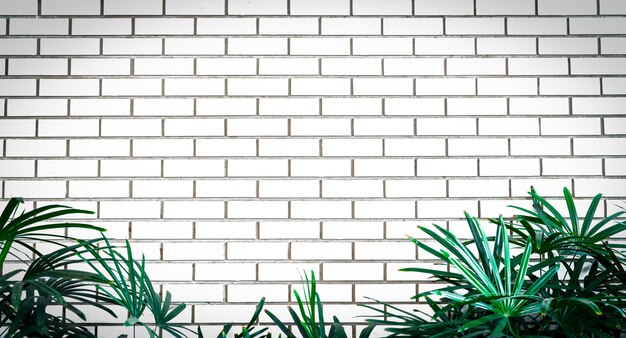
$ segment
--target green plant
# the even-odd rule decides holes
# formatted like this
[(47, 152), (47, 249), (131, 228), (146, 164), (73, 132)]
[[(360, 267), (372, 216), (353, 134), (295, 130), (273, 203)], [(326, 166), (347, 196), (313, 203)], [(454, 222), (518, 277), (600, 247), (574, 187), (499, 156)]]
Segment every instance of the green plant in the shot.
[[(249, 321), (246, 326), (242, 326), (240, 333), (234, 333), (234, 338), (271, 338), (271, 334), (267, 332), (269, 328), (264, 328), (259, 330), (253, 325), (257, 321), (265, 303), (265, 298), (262, 298), (257, 305), (254, 313)], [(227, 338), (233, 326), (233, 323), (229, 323), (224, 325), (222, 329), (216, 338)], [(204, 335), (200, 327), (198, 327), (198, 334), (199, 338), (204, 338)]]

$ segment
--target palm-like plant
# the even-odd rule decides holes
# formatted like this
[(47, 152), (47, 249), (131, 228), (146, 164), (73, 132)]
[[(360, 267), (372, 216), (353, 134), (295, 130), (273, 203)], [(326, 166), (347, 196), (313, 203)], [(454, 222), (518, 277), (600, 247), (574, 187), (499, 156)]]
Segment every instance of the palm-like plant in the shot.
[[(241, 331), (232, 335), (236, 338), (271, 338), (271, 334), (268, 332), (268, 328), (263, 328), (258, 330), (254, 325), (258, 320), (261, 312), (265, 303), (265, 298), (262, 298), (256, 307), (255, 311), (247, 324), (241, 328)], [(227, 338), (230, 333), (234, 323), (229, 323), (224, 325), (222, 329), (216, 338)], [(204, 338), (204, 335), (200, 327), (198, 327), (198, 338)]]

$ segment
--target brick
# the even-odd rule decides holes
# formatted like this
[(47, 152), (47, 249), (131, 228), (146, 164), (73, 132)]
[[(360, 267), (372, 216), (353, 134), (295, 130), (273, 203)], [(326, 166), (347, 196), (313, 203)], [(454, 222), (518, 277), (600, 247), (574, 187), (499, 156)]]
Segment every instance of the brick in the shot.
[(129, 197), (129, 190), (130, 186), (128, 181), (114, 180), (83, 180), (79, 181), (69, 181), (69, 197), (90, 198), (112, 198)]
[(440, 58), (389, 58), (384, 60), (384, 71), (385, 75), (444, 75), (444, 60)]
[(443, 35), (443, 20), (440, 18), (383, 18), (383, 34), (386, 35)]
[[(569, 159), (567, 158), (544, 158), (542, 161), (542, 175), (549, 175), (572, 176), (597, 175), (602, 175), (602, 159), (580, 158)], [(557, 196), (561, 196), (560, 192)]]
[(506, 99), (502, 98), (449, 98), (447, 108), (448, 115), (507, 115), (507, 104)]
[(324, 98), (322, 101), (322, 111), (323, 115), (382, 115), (382, 104), (381, 99), (377, 98)]
[(196, 156), (252, 156), (256, 155), (256, 142), (252, 139), (203, 139), (201, 140), (197, 140), (196, 145)]
[(320, 267), (320, 263), (260, 263), (258, 266), (258, 276), (260, 281), (291, 281), (300, 282), (302, 279), (301, 271), (313, 271), (317, 276), (321, 275), (319, 271)]
[(382, 15), (412, 15), (412, 2), (408, 0), (392, 0), (386, 1), (384, 5), (383, 5), (375, 0), (353, 0), (352, 5), (354, 15), (373, 15), (377, 16)]
[(287, 79), (281, 78), (260, 78), (246, 79), (234, 78), (228, 80), (228, 86), (227, 90), (229, 95), (246, 95), (250, 96), (267, 95), (288, 95), (288, 83)]
[(115, 140), (97, 139), (79, 139), (77, 140), (70, 140), (69, 155), (72, 156), (94, 156), (98, 157), (103, 156), (130, 156), (130, 140), (114, 139)]
[(591, 197), (596, 195), (600, 190), (604, 196), (609, 197), (622, 197), (624, 189), (626, 188), (626, 180), (622, 179), (609, 179), (603, 178), (599, 179), (586, 178), (582, 179), (574, 179), (575, 190), (576, 197)]
[(9, 66), (9, 70), (8, 75), (67, 75), (68, 62), (67, 59), (58, 59), (39, 58), (35, 59), (8, 59)]
[(471, 0), (450, 0), (446, 1), (430, 0), (416, 0), (414, 6), (415, 15), (470, 15), (474, 14), (474, 2)]
[(97, 160), (38, 160), (37, 167), (37, 173), (38, 177), (93, 177), (98, 176), (98, 164)]
[[(430, 275), (423, 273), (409, 272), (400, 271), (400, 269), (406, 267), (406, 263), (387, 263), (387, 279), (391, 281), (404, 280), (408, 280), (413, 281), (417, 280), (422, 281), (431, 281)], [(446, 264), (438, 263), (425, 263), (421, 262), (417, 264), (415, 261), (412, 266), (418, 266), (424, 268), (446, 271), (447, 266)], [(419, 286), (419, 291), (422, 292), (429, 289), (436, 287), (440, 287), (436, 284), (432, 284), (422, 283)], [(429, 243), (438, 248), (434, 243)], [(420, 256), (424, 251), (419, 251)], [(420, 257), (421, 260), (425, 258)]]
[[(320, 108), (319, 99), (315, 98), (298, 98), (291, 97), (287, 98), (263, 98), (259, 99), (259, 115), (320, 115)], [(252, 108), (256, 108), (253, 104)], [(251, 102), (254, 104), (254, 100)]]
[(381, 35), (381, 18), (322, 18), (321, 25), (321, 35)]
[(482, 137), (478, 139), (469, 139), (465, 138), (461, 139), (448, 139), (448, 156), (503, 156), (508, 155), (508, 143), (507, 139), (497, 138), (486, 138)]
[(66, 142), (63, 140), (9, 140), (11, 139), (5, 141), (6, 151), (6, 157), (62, 157), (66, 155)]
[(218, 222), (196, 222), (196, 238), (201, 239), (252, 239), (256, 238), (256, 222), (245, 222), (228, 220), (230, 221)]
[(477, 38), (477, 55), (532, 55), (537, 54), (536, 42), (535, 38), (529, 38), (516, 37), (512, 38)]
[[(537, 95), (538, 87), (538, 83), (536, 78), (479, 78), (477, 84), (478, 88), (477, 89), (478, 95)], [(540, 90), (544, 90), (543, 86)]]
[(162, 53), (163, 39), (159, 38), (103, 38), (102, 41), (103, 46), (101, 51), (105, 55), (159, 55)]
[[(35, 160), (10, 160), (4, 159), (0, 161), (0, 176), (5, 178), (24, 177), (35, 177)], [(43, 159), (38, 161), (39, 166), (41, 166), (41, 163), (45, 162)], [(37, 174), (41, 174), (41, 169), (39, 169)], [(38, 176), (44, 177), (40, 175)]]
[(538, 54), (548, 54), (556, 55), (561, 54), (565, 55), (570, 54), (598, 54), (598, 40), (595, 38), (575, 38), (570, 37), (566, 38), (538, 38)]
[(534, 17), (532, 18), (507, 18), (507, 34), (512, 35), (567, 35), (567, 22), (566, 18), (554, 18)]
[(291, 175), (295, 177), (311, 176), (314, 177), (323, 177), (350, 176), (351, 165), (350, 160), (336, 159), (293, 159), (291, 162)]
[(330, 281), (341, 281), (339, 280), (351, 281), (382, 280), (383, 276), (383, 263), (327, 263), (323, 265), (324, 279)]
[(163, 11), (162, 0), (157, 0), (106, 0), (104, 3), (104, 15), (161, 15)]
[(41, 15), (99, 15), (101, 10), (99, 0), (44, 0), (41, 4)]
[(326, 198), (331, 197), (331, 198), (358, 197), (383, 197), (383, 182), (376, 180), (356, 180), (326, 180), (322, 181), (322, 196)]
[(289, 47), (290, 55), (349, 55), (351, 49), (350, 45), (351, 45), (349, 38), (291, 38), (289, 42)]
[(411, 218), (415, 217), (415, 201), (355, 201), (355, 218)]
[(0, 120), (0, 137), (34, 137), (36, 133), (36, 122), (38, 122), (34, 120), (16, 119), (4, 120)]
[(417, 176), (435, 176), (439, 177), (444, 176), (477, 176), (477, 161), (474, 159), (447, 159), (417, 159)]
[(6, 23), (7, 19), (0, 19), (0, 35), (6, 35), (7, 33), (7, 27)]
[(382, 222), (361, 221), (341, 222), (323, 222), (322, 233), (322, 237), (325, 239), (383, 239), (383, 226)]
[(503, 18), (447, 18), (445, 22), (446, 34), (457, 35), (491, 35), (504, 34), (505, 28), (505, 23)]
[(197, 18), (197, 34), (218, 35), (231, 35), (252, 34), (256, 34), (256, 18), (241, 18), (219, 17), (217, 18)]
[(527, 197), (531, 186), (535, 187), (542, 196), (553, 196), (559, 198), (563, 196), (563, 187), (567, 187), (571, 192), (571, 179), (513, 179), (511, 182), (511, 195), (514, 196)]
[(413, 135), (413, 128), (414, 126), (413, 119), (403, 118), (392, 119), (386, 118), (370, 118), (366, 119), (354, 119), (354, 135)]
[(187, 139), (138, 139), (133, 141), (133, 156), (193, 156), (193, 140)]
[(66, 181), (6, 181), (4, 187), (4, 195), (8, 197), (39, 198), (64, 198), (66, 195)]
[[(132, 20), (129, 18), (72, 18), (72, 35), (130, 35), (132, 32)], [(74, 2), (83, 3), (82, 0), (78, 1), (74, 0)], [(93, 0), (90, 2), (98, 2)], [(52, 10), (55, 7), (51, 7)]]
[(320, 185), (319, 181), (307, 180), (269, 180), (265, 181), (259, 181), (259, 197), (316, 197), (320, 196)]
[(322, 144), (323, 148), (322, 152), (324, 156), (382, 156), (382, 140), (378, 139), (324, 139)]
[(297, 242), (292, 244), (291, 249), (291, 259), (324, 261), (331, 260), (350, 260), (352, 255), (352, 247), (351, 243), (331, 242)]
[(358, 78), (353, 80), (353, 89), (354, 95), (411, 95), (413, 92), (413, 83), (412, 79), (406, 78)]
[(91, 58), (87, 59), (71, 59), (71, 71), (72, 75), (130, 75), (130, 59), (114, 58)]
[(40, 79), (40, 87), (39, 94), (43, 96), (97, 96), (99, 93), (99, 81), (96, 79)]
[(100, 54), (100, 40), (96, 38), (42, 38), (40, 41), (40, 55), (96, 55)]
[[(192, 265), (187, 263), (147, 263), (146, 266), (146, 273), (151, 277), (153, 281), (190, 281), (192, 277)], [(186, 321), (190, 321), (190, 312), (186, 320)]]
[(260, 222), (259, 227), (259, 238), (264, 239), (318, 239), (320, 236), (320, 222), (296, 222), (290, 221), (288, 222)]
[(509, 100), (510, 112), (511, 115), (565, 115), (569, 114), (569, 103), (567, 98), (552, 98), (541, 97), (537, 98), (512, 98)]
[(270, 284), (266, 285), (252, 285), (254, 284), (247, 285), (236, 284), (232, 285), (228, 285), (228, 302), (255, 302), (264, 297), (265, 297), (267, 301), (284, 302), (288, 301), (290, 291), (287, 285)]
[(57, 119), (53, 120), (39, 120), (38, 129), (38, 136), (49, 137), (54, 137), (95, 136), (99, 136), (99, 125), (98, 120), (93, 120), (83, 119), (79, 120), (61, 119)]
[(559, 0), (538, 0), (538, 15), (593, 15), (597, 14), (597, 8), (596, 6), (597, 2), (593, 0), (577, 0), (573, 1)]
[(225, 52), (224, 38), (199, 38), (195, 37), (191, 38), (164, 38), (164, 55), (223, 55)]
[(34, 19), (28, 18), (15, 18), (10, 20), (9, 33), (12, 35), (67, 35), (69, 27), (68, 19), (46, 19), (38, 18)]
[(199, 219), (210, 218), (222, 218), (224, 215), (224, 202), (220, 201), (165, 201), (163, 204), (163, 218)]
[(319, 66), (318, 59), (310, 58), (287, 59), (279, 58), (264, 58), (259, 60), (259, 74), (264, 75), (318, 75), (319, 71)]
[(163, 288), (165, 292), (169, 291), (174, 296), (173, 300), (176, 302), (193, 302), (197, 301), (200, 302), (221, 302), (224, 298), (224, 288), (222, 285), (206, 284), (164, 284)]
[(23, 38), (3, 38), (0, 42), (0, 55), (33, 55), (37, 54), (37, 39)]
[(354, 160), (355, 176), (414, 176), (415, 168), (413, 160), (407, 159), (365, 159), (361, 160)]
[(481, 159), (480, 164), (480, 176), (539, 176), (539, 159)]
[(351, 214), (351, 202), (347, 201), (291, 201), (291, 218), (313, 218), (317, 219), (328, 218), (350, 218)]
[(596, 78), (540, 78), (540, 95), (600, 95), (600, 79)]
[(459, 218), (463, 217), (463, 212), (466, 211), (471, 215), (477, 215), (477, 205), (476, 201), (468, 200), (463, 200), (445, 199), (447, 200), (426, 201), (418, 201), (417, 205), (418, 211), (418, 216), (421, 218)]
[(318, 156), (320, 153), (320, 144), (318, 140), (314, 139), (261, 139), (259, 142), (259, 156), (266, 156)]
[(346, 136), (351, 134), (351, 119), (291, 119), (290, 125), (291, 135), (296, 136), (337, 136), (342, 135)]
[(350, 79), (336, 78), (297, 78), (291, 80), (291, 95), (350, 95)]
[(37, 15), (37, 9), (38, 5), (36, 0), (5, 0), (0, 3), (0, 15)]
[(287, 160), (277, 159), (269, 159), (235, 160), (233, 159), (228, 161), (228, 177), (274, 177), (287, 176), (288, 166)]
[(416, 95), (474, 95), (476, 91), (475, 86), (475, 80), (471, 78), (419, 78), (415, 80), (416, 91)]
[(154, 58), (141, 58), (134, 60), (134, 75), (141, 75), (193, 75), (194, 71), (193, 59)]
[[(224, 172), (225, 168), (223, 160), (208, 160), (202, 159), (184, 160), (168, 159), (163, 161), (163, 177), (201, 177), (224, 176)], [(160, 170), (160, 164), (159, 167), (159, 172)], [(200, 185), (198, 181), (198, 186)]]
[(571, 74), (586, 74), (590, 75), (603, 74), (622, 74), (626, 73), (626, 59), (620, 58), (571, 58)]
[(242, 260), (251, 259), (268, 260), (283, 259), (287, 259), (288, 249), (287, 243), (281, 242), (268, 242), (264, 243), (256, 242), (227, 242), (228, 259), (244, 259)]
[(164, 87), (165, 95), (223, 95), (225, 86), (223, 79), (199, 78), (178, 78), (176, 79), (165, 79), (165, 85)]
[(373, 37), (371, 38), (353, 38), (353, 53), (356, 55), (412, 55), (413, 53), (412, 39), (408, 38), (392, 38), (388, 37), (384, 38)]
[(138, 116), (191, 116), (194, 112), (194, 103), (192, 99), (164, 98), (148, 98), (144, 99), (140, 98), (135, 98), (133, 101), (133, 115)]
[(569, 155), (571, 151), (570, 139), (566, 138), (546, 138), (542, 139), (532, 138), (515, 138), (511, 140), (511, 155)]
[(187, 180), (178, 180), (174, 181), (164, 180), (136, 180), (132, 182), (132, 197), (137, 198), (142, 198), (146, 197), (148, 198), (171, 197), (193, 197), (193, 181)]
[(34, 96), (36, 93), (36, 79), (0, 79), (0, 95), (5, 96)]
[(602, 78), (602, 93), (610, 95), (617, 95), (626, 93), (626, 78)]
[(179, 0), (175, 1), (165, 1), (165, 15), (218, 15), (225, 14), (225, 1), (221, 0), (217, 1), (207, 0)]
[[(255, 263), (198, 263), (196, 266), (196, 280), (227, 281), (236, 281), (255, 280)], [(225, 320), (231, 320), (230, 318)]]
[(626, 119), (622, 118), (605, 118), (603, 122), (604, 122), (604, 130), (605, 134), (609, 135), (612, 134), (616, 134), (621, 135), (626, 134)]
[(446, 62), (447, 75), (504, 75), (506, 71), (506, 60), (502, 58), (449, 58)]
[(321, 69), (323, 75), (382, 75), (382, 64), (380, 59), (362, 58), (327, 58), (323, 59), (322, 58)]
[(259, 18), (259, 34), (278, 35), (294, 34), (301, 35), (311, 34), (318, 35), (318, 19), (314, 18)]
[(384, 146), (385, 156), (441, 156), (445, 155), (445, 140), (441, 139), (425, 139), (418, 138), (414, 139), (386, 139)]
[(256, 197), (256, 190), (257, 185), (255, 181), (247, 180), (210, 180), (206, 181), (200, 181), (196, 182), (196, 197)]
[(99, 216), (102, 218), (118, 218), (122, 219), (131, 218), (159, 218), (160, 208), (160, 201), (100, 201), (100, 212)]
[(626, 47), (625, 45), (626, 39), (617, 37), (608, 37), (604, 38), (601, 38), (601, 54), (626, 54)]
[(508, 0), (504, 1), (500, 0), (477, 0), (476, 5), (476, 14), (479, 15), (535, 15), (535, 2), (532, 0), (525, 0), (521, 1), (517, 0)]
[(355, 260), (415, 260), (417, 247), (411, 242), (406, 241), (404, 242), (359, 242), (355, 243)]
[(313, 3), (306, 0), (294, 0), (290, 2), (290, 14), (293, 15), (350, 15), (350, 2), (347, 0), (320, 0)]
[(617, 97), (597, 97), (593, 98), (572, 98), (572, 106), (573, 114), (622, 114), (626, 111), (625, 108), (626, 99)]
[(512, 58), (508, 60), (508, 69), (510, 75), (568, 75), (568, 60), (564, 58)]
[(228, 15), (276, 15), (287, 14), (287, 0), (268, 0), (264, 1), (258, 0), (231, 0), (228, 4)]
[(129, 96), (134, 95), (161, 95), (162, 87), (162, 81), (159, 79), (148, 79), (127, 78), (123, 79), (102, 79), (102, 95), (118, 96), (117, 95), (121, 96), (125, 95)]
[(539, 135), (539, 120), (536, 118), (479, 118), (479, 135)]
[(624, 155), (626, 152), (626, 139), (618, 138), (587, 138), (585, 139), (574, 139), (574, 155)]
[(228, 58), (224, 59), (220, 58), (197, 58), (196, 63), (197, 67), (196, 71), (198, 75), (252, 75), (256, 74), (256, 60), (253, 58)]
[[(612, 158), (608, 158), (604, 160), (605, 162), (605, 175), (610, 176), (615, 176), (613, 175), (622, 176), (626, 173), (626, 159)], [(598, 167), (601, 167), (601, 163), (598, 163)], [(594, 171), (597, 172), (598, 170)]]
[(176, 242), (171, 243), (163, 243), (163, 260), (169, 260), (173, 261), (178, 260), (217, 260), (224, 259), (224, 252), (225, 254), (224, 244), (220, 243), (210, 243), (202, 242), (198, 243)]
[(106, 177), (154, 177), (161, 176), (161, 160), (155, 160), (132, 159), (124, 160), (116, 160), (109, 159), (105, 160), (101, 160), (100, 168), (101, 176)]
[(599, 9), (599, 14), (607, 14), (611, 15), (620, 14), (626, 14), (626, 5), (624, 2), (617, 0), (601, 0), (599, 3), (600, 8)]
[(385, 180), (385, 190), (387, 198), (400, 197), (404, 198), (413, 197), (446, 197), (446, 184), (445, 180), (425, 180), (421, 179), (419, 180)]
[(220, 119), (167, 119), (164, 122), (164, 136), (224, 136), (224, 121)]
[(190, 18), (137, 18), (135, 21), (135, 35), (156, 35), (160, 34), (175, 35), (188, 35), (194, 33), (194, 20)]
[(541, 118), (541, 131), (542, 135), (599, 135), (601, 131), (601, 121), (597, 118)]
[(416, 135), (476, 135), (476, 118), (458, 118), (448, 117), (444, 119), (438, 118), (416, 118)]
[(287, 55), (287, 44), (288, 42), (286, 38), (229, 38), (228, 41), (227, 54), (234, 55)]
[(444, 99), (440, 98), (389, 98), (384, 101), (385, 115), (444, 115)]

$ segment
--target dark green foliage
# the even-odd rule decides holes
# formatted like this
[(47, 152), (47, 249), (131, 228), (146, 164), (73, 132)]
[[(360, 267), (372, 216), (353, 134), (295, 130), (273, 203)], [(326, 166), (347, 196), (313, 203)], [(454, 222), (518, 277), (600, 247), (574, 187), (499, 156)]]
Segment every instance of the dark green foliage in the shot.
[[(257, 321), (265, 303), (265, 298), (262, 298), (257, 305), (254, 313), (249, 321), (246, 326), (242, 326), (240, 333), (234, 333), (234, 338), (271, 338), (271, 334), (267, 332), (268, 328), (265, 328), (258, 330), (254, 325)], [(224, 325), (222, 330), (216, 338), (227, 338), (233, 326), (233, 322), (228, 324)], [(199, 338), (205, 338), (200, 327), (198, 327), (198, 334)]]

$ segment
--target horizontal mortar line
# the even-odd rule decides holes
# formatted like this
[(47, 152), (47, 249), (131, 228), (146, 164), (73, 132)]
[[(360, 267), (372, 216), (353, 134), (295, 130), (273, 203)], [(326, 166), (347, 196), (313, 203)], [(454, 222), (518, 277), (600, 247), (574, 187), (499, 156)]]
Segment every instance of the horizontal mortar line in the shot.
[(161, 94), (147, 95), (108, 95), (98, 96), (94, 95), (74, 96), (63, 96), (59, 95), (51, 96), (45, 96), (41, 95), (37, 96), (25, 96), (27, 95), (17, 96), (5, 95), (1, 98), (8, 99), (35, 99), (39, 98), (54, 99), (103, 99), (107, 98), (130, 99), (157, 98), (189, 98), (204, 99), (227, 98), (258, 98), (265, 99), (280, 98), (284, 99), (289, 98), (314, 98), (318, 99), (331, 98), (383, 98), (387, 99), (402, 98), (564, 98), (564, 97), (577, 99), (582, 98), (626, 98), (625, 94), (606, 94), (600, 95), (578, 94), (545, 94), (541, 95), (515, 94), (510, 94), (506, 95), (500, 94), (495, 94), (463, 95), (459, 94), (399, 95), (388, 94), (370, 95), (330, 95), (326, 94), (280, 95), (181, 95), (168, 95), (162, 96)]
[(430, 59), (434, 58), (441, 59), (445, 58), (450, 59), (463, 59), (467, 58), (472, 59), (480, 58), (491, 59), (550, 59), (554, 58), (561, 59), (576, 59), (580, 58), (589, 59), (621, 59), (626, 57), (626, 54), (597, 54), (592, 54), (481, 54), (477, 55), (473, 54), (453, 55), (448, 54), (390, 55), (386, 55), (364, 54), (360, 55), (336, 54), (332, 55), (314, 54), (282, 55), (231, 55), (209, 54), (101, 54), (84, 55), (78, 54), (36, 54), (28, 55), (24, 54), (16, 55), (4, 55), (0, 54), (0, 58), (15, 59), (69, 59), (73, 60), (92, 59), (121, 59), (125, 60), (132, 59), (215, 59), (254, 59), (258, 58), (273, 59), (311, 59), (315, 58), (330, 59), (334, 59), (338, 58), (343, 59), (393, 59), (400, 58), (405, 59), (409, 58), (414, 59)]
[[(528, 134), (512, 135), (490, 134), (466, 134), (450, 135), (421, 133), (417, 135), (408, 134), (402, 135), (304, 135), (300, 136), (288, 135), (259, 135), (237, 136), (212, 135), (180, 136), (112, 136), (108, 137), (96, 136), (51, 136), (47, 137), (41, 136), (1, 136), (0, 140), (22, 141), (27, 140), (66, 140), (70, 141), (89, 140), (127, 141), (148, 140), (196, 140), (200, 141), (209, 140), (315, 140), (372, 140), (395, 139), (427, 140), (436, 139), (525, 139), (529, 138), (538, 139), (563, 139), (567, 138), (582, 139), (619, 139), (624, 138), (625, 134), (616, 134), (604, 135), (596, 134), (574, 135), (550, 135)], [(231, 154), (210, 154), (190, 156), (181, 154), (173, 155), (135, 155), (131, 157), (192, 157), (196, 158), (203, 157), (246, 158), (282, 157), (286, 158), (297, 157), (341, 157), (350, 155), (330, 155), (322, 153), (322, 155), (306, 155), (273, 153), (258, 155), (243, 155), (235, 153)], [(500, 119), (515, 120), (515, 118), (507, 118), (507, 115), (478, 118), (478, 121), (489, 119)], [(371, 155), (363, 154), (356, 157), (374, 157), (383, 155)], [(393, 158), (395, 155), (386, 155), (385, 158)], [(429, 120), (437, 119), (446, 120), (443, 118), (429, 118)], [(99, 155), (75, 155), (79, 156), (100, 156)], [(397, 155), (404, 157), (410, 157), (413, 155)], [(513, 156), (532, 156), (522, 154)], [(130, 156), (128, 155), (108, 155), (112, 156)], [(455, 117), (447, 117), (452, 120)], [(12, 157), (10, 154), (4, 157)], [(610, 116), (599, 116), (606, 118)], [(495, 156), (487, 154), (484, 156)]]
[[(562, 155), (516, 155), (512, 156), (506, 155), (469, 155), (447, 156), (443, 155), (421, 156), (414, 156), (410, 155), (402, 156), (377, 156), (373, 155), (363, 156), (351, 156), (347, 155), (335, 156), (262, 156), (258, 157), (250, 156), (245, 157), (243, 156), (199, 156), (195, 157), (185, 156), (170, 156), (166, 157), (162, 156), (90, 156), (73, 156), (69, 157), (61, 156), (56, 157), (52, 156), (33, 156), (29, 157), (21, 156), (12, 156), (4, 157), (5, 159), (22, 160), (56, 160), (60, 159), (73, 160), (177, 160), (200, 160), (198, 159), (215, 160), (269, 160), (273, 159), (280, 160), (321, 160), (325, 159), (330, 160), (348, 160), (352, 159), (357, 160), (369, 160), (378, 159), (382, 160), (405, 159), (422, 159), (426, 160), (449, 159), (500, 159), (504, 160), (527, 159), (536, 159), (536, 160), (549, 158), (554, 159), (599, 158), (625, 158), (626, 154), (608, 155), (595, 154), (591, 155)], [(521, 175), (524, 176), (535, 176), (533, 175)]]
[[(270, 115), (173, 115), (51, 115), (20, 115), (2, 116), (2, 120), (39, 120), (43, 121), (74, 120), (100, 120), (104, 121), (113, 120), (219, 120), (227, 119), (232, 120), (282, 120), (286, 119), (307, 120), (318, 120), (373, 119), (378, 120), (382, 119), (389, 120), (397, 119), (460, 118), (475, 118), (482, 119), (501, 118), (512, 119), (523, 118), (548, 119), (609, 118), (621, 118), (626, 117), (626, 113), (622, 114), (581, 114), (571, 115), (567, 113), (551, 114), (519, 114), (509, 115), (505, 113), (483, 114), (428, 114), (384, 115), (375, 115)], [(598, 134), (585, 134), (541, 135), (539, 136), (577, 137), (581, 135), (602, 136)], [(301, 136), (325, 138), (332, 135), (303, 135)], [(31, 136), (0, 136), (0, 138), (9, 138), (36, 137)], [(212, 135), (216, 137), (222, 137), (235, 138), (240, 136)], [(195, 137), (212, 137), (209, 135), (195, 135)], [(252, 135), (247, 137), (266, 137), (262, 135)], [(514, 137), (517, 135), (500, 135), (508, 137)], [(297, 137), (297, 135), (283, 135), (291, 137)], [(35, 136), (38, 138), (46, 138), (43, 136)], [(337, 136), (351, 136), (349, 135), (333, 135)], [(69, 136), (56, 136), (60, 138)], [(161, 137), (173, 137), (165, 135)], [(373, 135), (377, 136), (387, 136), (385, 135)], [(398, 136), (408, 136), (406, 135), (394, 135)]]
[[(285, 32), (286, 33), (252, 33), (246, 34), (234, 33), (230, 34), (224, 33), (172, 33), (148, 32), (149, 33), (121, 34), (43, 34), (29, 33), (0, 35), (0, 40), (4, 38), (30, 38), (53, 39), (59, 38), (94, 39), (103, 38), (107, 39), (124, 38), (187, 38), (191, 37), (224, 38), (232, 39), (241, 38), (256, 38), (260, 39), (273, 38), (361, 38), (365, 39), (372, 38), (403, 38), (407, 39), (420, 38), (531, 38), (536, 39), (556, 37), (579, 37), (583, 38), (588, 37), (625, 37), (626, 33), (622, 32), (618, 33), (610, 32), (595, 33), (589, 32), (562, 34), (540, 34), (536, 35), (526, 34), (484, 33), (462, 33), (452, 34), (448, 33), (428, 34), (383, 34), (377, 33), (373, 34), (356, 32), (352, 33), (309, 33), (311, 34), (301, 33), (297, 34)], [(443, 25), (437, 28), (443, 29)]]
[[(0, 179), (7, 182), (12, 181), (68, 181), (73, 182), (101, 180), (102, 181), (154, 181), (154, 180), (171, 182), (182, 181), (226, 181), (230, 180), (243, 181), (254, 181), (258, 180), (277, 181), (316, 181), (320, 180), (327, 181), (367, 181), (376, 180), (381, 182), (391, 180), (430, 180), (434, 177), (440, 180), (458, 181), (479, 180), (517, 180), (517, 177), (505, 176), (393, 176), (369, 176), (293, 176), (255, 177), (246, 176), (210, 177), (191, 177), (169, 176), (163, 177), (159, 176), (149, 177), (151, 176), (137, 177), (129, 176), (125, 177), (113, 176), (90, 176), (73, 177), (69, 176), (57, 177), (46, 176), (32, 177), (0, 177)], [(573, 177), (570, 175), (552, 175), (534, 176), (538, 179), (572, 179), (576, 180), (585, 179), (626, 179), (626, 175), (622, 175), (604, 176), (599, 174), (595, 175), (582, 175)], [(79, 198), (71, 196), (67, 198)], [(227, 199), (230, 197), (218, 197)], [(526, 181), (528, 176), (524, 176)]]
[(596, 14), (594, 10), (594, 14), (569, 14), (565, 15), (545, 14), (536, 15), (534, 14), (477, 14), (479, 15), (467, 14), (396, 14), (357, 15), (339, 14), (331, 15), (309, 14), (225, 14), (196, 14), (192, 15), (170, 14), (141, 14), (137, 13), (121, 14), (113, 14), (105, 13), (104, 15), (96, 14), (89, 15), (85, 14), (57, 15), (53, 14), (31, 15), (0, 15), (0, 18), (73, 18), (77, 19), (90, 18), (321, 18), (406, 18), (442, 18), (446, 17), (461, 18), (561, 18), (607, 18), (626, 17), (626, 14), (606, 14), (608, 13)]
[[(332, 74), (324, 75), (312, 74), (308, 75), (304, 74), (272, 74), (250, 75), (204, 75), (182, 74), (151, 74), (129, 75), (30, 75), (10, 75), (0, 76), (0, 79), (29, 79), (52, 80), (70, 80), (74, 79), (103, 80), (113, 80), (122, 79), (126, 80), (149, 79), (216, 79), (248, 79), (252, 80), (261, 79), (290, 79), (294, 80), (303, 79), (411, 79), (463, 79), (467, 78), (474, 79), (527, 79), (562, 78), (560, 79), (579, 78), (591, 78), (595, 79), (610, 78), (622, 78), (626, 76), (626, 73), (604, 74), (595, 73), (583, 74), (538, 74), (532, 75), (524, 74), (516, 75), (494, 74), (479, 74), (417, 75), (336, 75)], [(408, 86), (412, 87), (412, 83)]]

